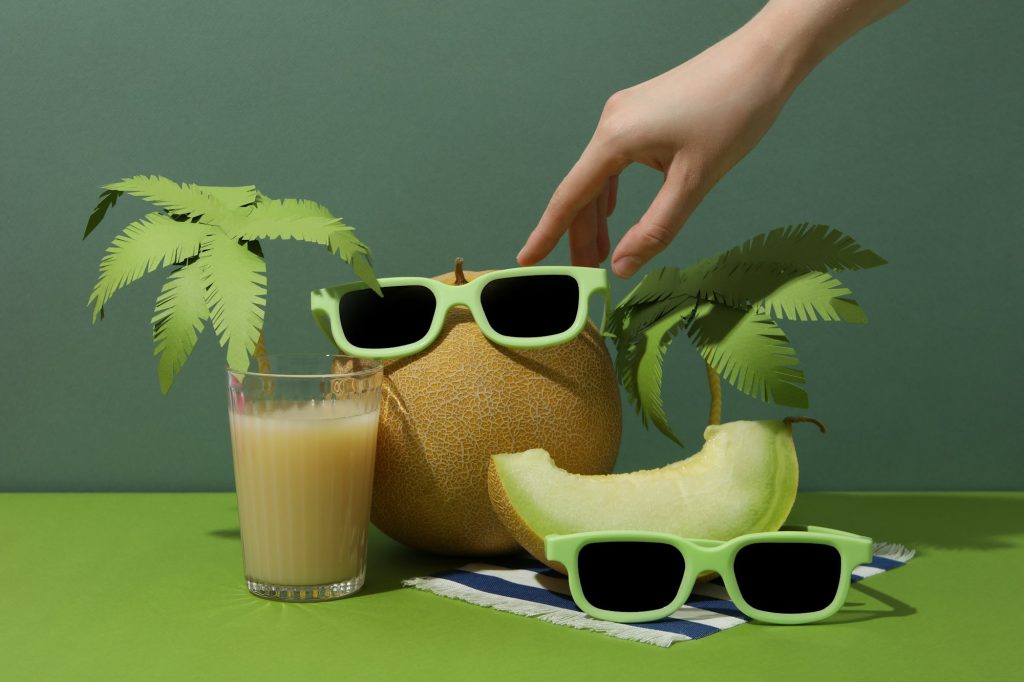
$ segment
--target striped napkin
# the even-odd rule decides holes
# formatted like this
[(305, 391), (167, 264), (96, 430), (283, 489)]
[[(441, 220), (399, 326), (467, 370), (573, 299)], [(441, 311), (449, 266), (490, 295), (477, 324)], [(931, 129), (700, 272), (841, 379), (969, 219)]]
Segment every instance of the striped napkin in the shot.
[[(418, 577), (403, 581), (404, 585), (436, 594), (580, 629), (599, 631), (619, 638), (667, 647), (676, 642), (702, 638), (742, 624), (750, 620), (730, 601), (720, 578), (697, 584), (688, 602), (669, 617), (651, 623), (622, 624), (594, 619), (581, 612), (572, 600), (567, 578), (531, 558), (503, 557), (489, 562), (473, 563), (425, 577)], [(856, 581), (902, 566), (914, 556), (914, 551), (900, 545), (876, 543), (873, 548), (873, 562), (854, 568), (852, 580)]]

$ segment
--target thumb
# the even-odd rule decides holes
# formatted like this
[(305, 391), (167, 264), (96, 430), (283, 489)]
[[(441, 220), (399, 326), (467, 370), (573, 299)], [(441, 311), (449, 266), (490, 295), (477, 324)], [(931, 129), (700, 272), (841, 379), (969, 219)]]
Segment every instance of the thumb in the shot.
[(669, 245), (700, 201), (703, 195), (697, 175), (680, 163), (671, 165), (666, 175), (665, 181), (649, 207), (638, 223), (628, 230), (619, 242), (612, 257), (612, 269), (615, 274), (623, 278), (630, 277), (652, 258)]

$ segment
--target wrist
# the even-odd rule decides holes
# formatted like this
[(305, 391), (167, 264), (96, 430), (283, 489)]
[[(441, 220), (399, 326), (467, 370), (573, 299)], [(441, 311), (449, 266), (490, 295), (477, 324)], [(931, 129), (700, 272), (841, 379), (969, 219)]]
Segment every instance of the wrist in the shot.
[(908, 0), (818, 0), (812, 3), (805, 0), (770, 0), (738, 33), (744, 33), (744, 39), (762, 46), (796, 84), (805, 77), (831, 52), (857, 32), (903, 5)]
[(714, 49), (723, 50), (718, 54), (731, 54), (733, 62), (741, 72), (755, 81), (771, 99), (784, 102), (817, 64), (810, 51), (803, 46), (791, 40), (784, 40), (784, 35), (764, 25), (756, 24), (752, 21), (721, 41)]
[(790, 93), (806, 77), (829, 52), (813, 34), (795, 28), (787, 17), (768, 11), (770, 4), (729, 38), (735, 38), (759, 61), (770, 67), (777, 77), (781, 88)]

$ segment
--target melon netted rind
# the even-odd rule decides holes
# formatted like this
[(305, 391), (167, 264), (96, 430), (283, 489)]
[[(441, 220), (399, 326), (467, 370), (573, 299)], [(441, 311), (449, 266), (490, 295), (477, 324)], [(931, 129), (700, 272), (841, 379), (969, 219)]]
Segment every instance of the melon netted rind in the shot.
[(493, 456), (487, 485), (495, 511), (522, 547), (544, 562), (543, 536), (595, 530), (643, 530), (667, 532), (686, 537), (726, 540), (744, 533), (777, 530), (785, 521), (795, 500), (798, 480), (798, 465), (789, 425), (779, 421), (747, 421), (707, 427), (704, 448), (692, 456), (659, 469), (601, 476), (578, 476), (560, 469), (542, 449)]
[(387, 535), (409, 546), (436, 553), (466, 555), (496, 555), (520, 550), (517, 542), (494, 513), (487, 490), (487, 469), (492, 453), (515, 452), (538, 446), (546, 448), (560, 468), (579, 473), (598, 474), (612, 471), (619, 449), (622, 416), (617, 379), (603, 338), (591, 323), (573, 341), (546, 349), (518, 350), (492, 344), (484, 338), (467, 309), (457, 308), (450, 311), (439, 339), (426, 353), (385, 363), (371, 519)]

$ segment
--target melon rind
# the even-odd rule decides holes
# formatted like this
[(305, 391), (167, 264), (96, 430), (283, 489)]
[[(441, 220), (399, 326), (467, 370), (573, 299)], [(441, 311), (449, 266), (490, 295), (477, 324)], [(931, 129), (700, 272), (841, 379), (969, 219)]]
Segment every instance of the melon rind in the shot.
[(494, 511), (523, 548), (545, 563), (543, 539), (546, 535), (601, 530), (641, 530), (667, 532), (686, 537), (725, 540), (745, 533), (776, 530), (785, 522), (795, 500), (798, 480), (798, 466), (790, 426), (783, 421), (739, 421), (706, 427), (704, 448), (692, 456), (659, 469), (638, 471), (626, 474), (592, 475), (571, 474), (557, 467), (546, 450), (536, 449), (492, 456), (488, 476), (488, 489)]

